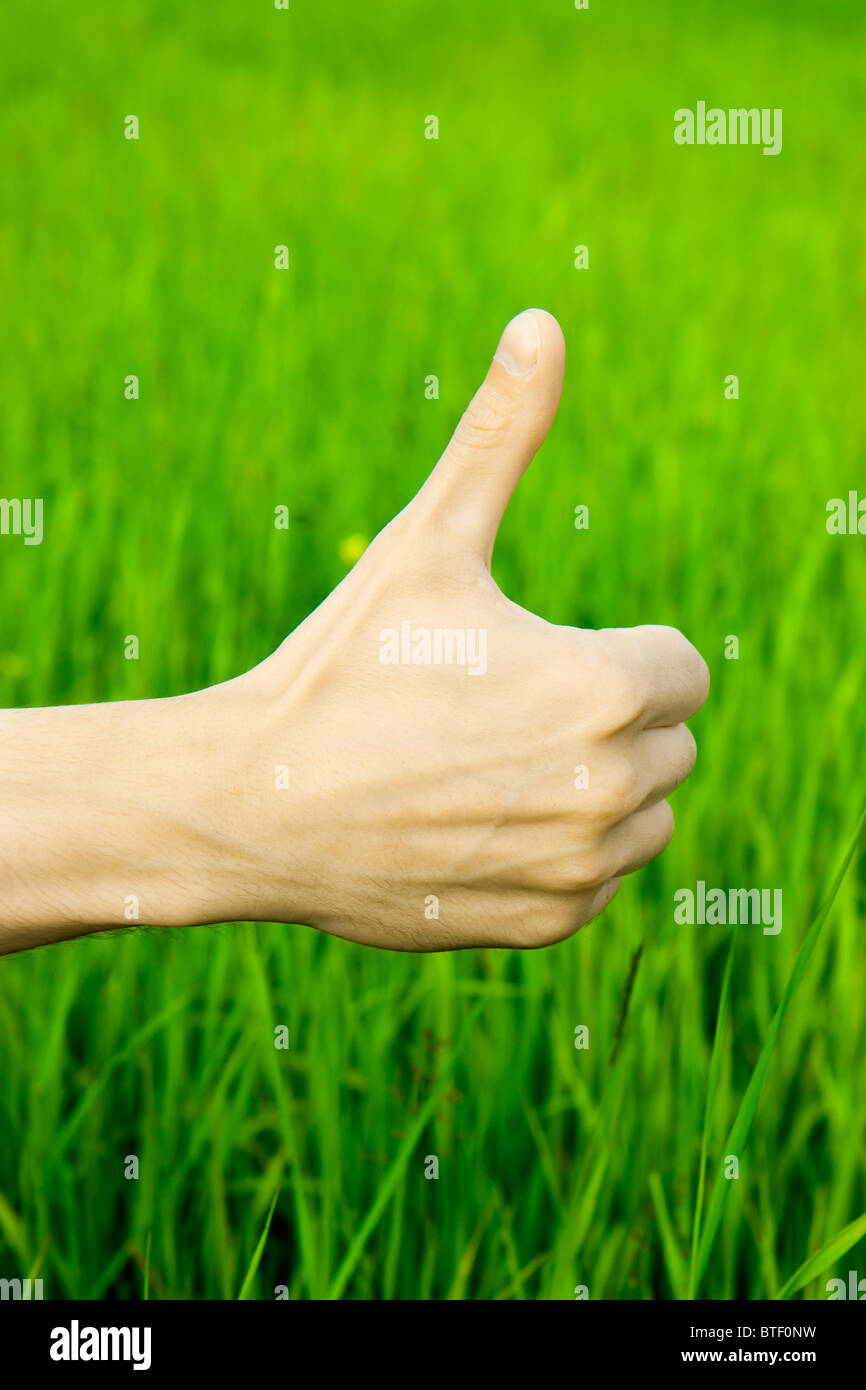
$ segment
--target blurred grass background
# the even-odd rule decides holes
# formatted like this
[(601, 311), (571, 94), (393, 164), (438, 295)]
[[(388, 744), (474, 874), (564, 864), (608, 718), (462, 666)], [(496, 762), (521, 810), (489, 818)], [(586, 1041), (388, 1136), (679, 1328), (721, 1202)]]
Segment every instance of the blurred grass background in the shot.
[[(503, 522), (493, 572), (509, 596), (554, 622), (604, 626), (660, 621), (682, 627), (710, 661), (714, 690), (695, 723), (699, 767), (675, 801), (679, 831), (664, 858), (627, 883), (601, 921), (552, 951), (401, 958), (276, 924), (92, 938), (1, 963), (0, 983), (0, 1274), (42, 1276), (47, 1297), (141, 1297), (148, 1239), (152, 1298), (236, 1297), (275, 1188), (281, 1192), (254, 1295), (288, 1284), (292, 1297), (528, 1299), (673, 1297), (651, 1176), (657, 1173), (676, 1246), (689, 1247), (710, 1050), (729, 930), (673, 924), (677, 886), (782, 887), (783, 933), (740, 932), (709, 1147), (710, 1177), (799, 945), (866, 800), (866, 539), (826, 534), (825, 503), (865, 484), (862, 211), (866, 189), (866, 13), (856, 0), (608, 3), (577, 13), (567, 0), (293, 2), (287, 14), (261, 2), (47, 1), (0, 17), (2, 496), (46, 499), (42, 547), (0, 537), (0, 704), (44, 704), (168, 695), (230, 677), (263, 658), (342, 576), (345, 538), (373, 535), (421, 484), (483, 373), (505, 320), (531, 303), (558, 315), (570, 355), (560, 417)], [(769, 1297), (805, 1257), (866, 1208), (866, 1016), (863, 867), (854, 863), (787, 1020), (700, 1294), (721, 1298)], [(784, 151), (674, 146), (673, 111), (697, 103), (784, 108)], [(866, 1266), (862, 1243), (804, 1292), (822, 1298), (827, 1277)], [(635, 950), (644, 943), (614, 1068), (609, 1065)], [(139, 635), (141, 660), (124, 660), (124, 636)], [(290, 1051), (274, 1050), (274, 1025), (290, 1027)], [(576, 504), (590, 506), (590, 531), (573, 529)], [(273, 529), (276, 505), (290, 506), (291, 530)], [(140, 1180), (123, 1179), (125, 1155), (140, 1156)], [(290, 246), (290, 270), (274, 270), (274, 246)], [(425, 1155), (440, 1156), (439, 1182), (424, 1180)], [(590, 1049), (574, 1050), (575, 1025), (590, 1026)], [(140, 376), (140, 400), (123, 399), (127, 374)], [(139, 116), (140, 140), (122, 138), (126, 115)], [(589, 245), (590, 269), (574, 270), (576, 244)], [(728, 373), (740, 376), (740, 400), (723, 398)], [(723, 659), (727, 635), (739, 636), (740, 660)], [(424, 399), (427, 375), (439, 375), (440, 399)], [(440, 119), (439, 141), (423, 138), (428, 114)]]

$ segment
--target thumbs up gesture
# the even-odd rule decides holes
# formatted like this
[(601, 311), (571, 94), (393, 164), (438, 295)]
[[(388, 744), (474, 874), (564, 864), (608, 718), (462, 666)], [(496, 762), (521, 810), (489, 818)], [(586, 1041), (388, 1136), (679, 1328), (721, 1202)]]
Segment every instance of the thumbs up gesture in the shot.
[(565, 939), (604, 909), (625, 876), (661, 853), (673, 834), (673, 816), (666, 797), (691, 773), (695, 743), (683, 722), (701, 706), (708, 692), (708, 668), (691, 644), (675, 629), (659, 626), (593, 631), (552, 625), (505, 598), (490, 575), (491, 556), (499, 521), (520, 478), (547, 434), (561, 395), (565, 354), (562, 333), (550, 314), (531, 308), (507, 324), (487, 374), (442, 456), (416, 497), (376, 538), (343, 582), (264, 664), (221, 690), (239, 689), (247, 702), (254, 753), (237, 785), (239, 862), (247, 864), (230, 915), (303, 922), (364, 944), (403, 950), (543, 946)]
[(267, 660), (242, 676), (205, 690), (171, 698), (0, 712), (0, 954), (111, 927), (261, 920), (304, 923), (361, 943), (406, 951), (486, 946), (536, 947), (560, 941), (596, 916), (616, 893), (621, 878), (663, 851), (674, 825), (666, 797), (692, 770), (696, 747), (683, 721), (701, 706), (708, 689), (707, 667), (687, 640), (667, 626), (591, 631), (551, 625), (504, 597), (490, 575), (496, 529), (511, 494), (549, 429), (560, 398), (564, 363), (563, 336), (551, 315), (530, 309), (508, 324), (486, 377), (439, 462), (414, 500), (382, 531), (339, 587)]

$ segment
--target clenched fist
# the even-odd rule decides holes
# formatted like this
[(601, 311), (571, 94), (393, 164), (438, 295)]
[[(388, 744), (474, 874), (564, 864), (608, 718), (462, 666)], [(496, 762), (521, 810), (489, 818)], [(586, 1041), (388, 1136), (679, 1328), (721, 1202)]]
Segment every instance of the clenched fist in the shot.
[[(4, 802), (0, 869), (0, 946), (8, 950), (131, 921), (168, 925), (251, 919), (304, 923), (365, 944), (404, 951), (487, 946), (536, 947), (562, 940), (599, 914), (624, 876), (662, 852), (671, 837), (674, 819), (666, 798), (694, 767), (695, 742), (683, 722), (702, 705), (708, 690), (707, 666), (685, 637), (665, 626), (591, 631), (551, 625), (504, 597), (490, 575), (490, 558), (499, 521), (517, 483), (547, 434), (561, 395), (565, 344), (555, 319), (533, 308), (508, 324), (485, 380), (421, 491), (380, 534), (338, 588), (265, 662), (233, 681), (176, 699), (0, 714)], [(60, 756), (67, 764), (63, 806), (39, 766)]]

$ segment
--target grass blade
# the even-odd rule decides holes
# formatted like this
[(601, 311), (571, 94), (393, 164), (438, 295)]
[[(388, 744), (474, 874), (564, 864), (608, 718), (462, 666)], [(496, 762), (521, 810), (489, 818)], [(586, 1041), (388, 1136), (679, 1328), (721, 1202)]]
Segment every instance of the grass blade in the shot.
[(143, 1301), (148, 1301), (149, 1297), (150, 1254), (152, 1232), (148, 1231), (145, 1253), (144, 1286), (143, 1289)]
[(443, 1065), (439, 1080), (415, 1118), (404, 1138), (377, 1194), (354, 1238), (330, 1287), (328, 1297), (332, 1300), (340, 1298), (372, 1232), (380, 1219), (408, 1163), (409, 1157), (450, 1081), (450, 1070), (461, 1053), (471, 1029), (485, 1002), (480, 1000), (469, 1013), (455, 1045)]
[(669, 1279), (674, 1296), (678, 1300), (683, 1298), (687, 1282), (685, 1263), (679, 1249), (674, 1229), (668, 1212), (660, 1176), (658, 1172), (652, 1172), (649, 1177), (649, 1188), (658, 1223), (664, 1257)]
[(703, 1210), (708, 1146), (712, 1112), (716, 1094), (721, 1063), (721, 1051), (726, 1019), (731, 977), (739, 929), (737, 925), (732, 937), (721, 988), (708, 1080), (701, 1149), (698, 1183), (695, 1205), (689, 1279), (689, 1298), (694, 1299), (696, 1290), (697, 1270), (701, 1219)]
[(238, 1301), (249, 1300), (251, 1287), (259, 1266), (264, 1251), (279, 1193), (279, 1189), (276, 1190), (264, 1226), (254, 1251), (238, 1295)]
[[(770, 1024), (757, 1062), (726, 1142), (725, 1152), (742, 1157), (749, 1137), (775, 1044), (783, 1019), (803, 977), (822, 929), (860, 844), (866, 827), (866, 810), (864, 810), (855, 835), (825, 901), (800, 948), (782, 999)], [(697, 1269), (694, 1281), (695, 1295), (704, 1275), (723, 1214), (729, 1183), (719, 1168), (712, 1191), (706, 1225), (700, 1242)]]
[(779, 1300), (787, 1299), (821, 1274), (861, 1239), (866, 1235), (866, 1212), (841, 1230), (820, 1250), (807, 1259), (774, 1296)]

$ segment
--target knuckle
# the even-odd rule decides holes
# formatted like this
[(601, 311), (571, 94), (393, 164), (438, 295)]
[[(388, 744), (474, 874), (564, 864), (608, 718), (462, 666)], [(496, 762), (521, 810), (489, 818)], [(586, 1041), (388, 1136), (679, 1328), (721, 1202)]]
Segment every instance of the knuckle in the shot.
[(561, 857), (554, 861), (548, 860), (527, 870), (525, 875), (526, 885), (530, 891), (552, 897), (557, 897), (571, 893), (574, 889), (574, 872), (573, 865), (567, 857)]
[(511, 413), (506, 402), (499, 399), (487, 390), (475, 397), (459, 421), (454, 437), (456, 444), (471, 450), (490, 451), (501, 447), (507, 439), (511, 425)]
[(679, 633), (681, 645), (681, 663), (689, 693), (697, 709), (706, 701), (710, 686), (710, 672), (706, 661), (688, 639)]
[(530, 915), (520, 923), (513, 934), (513, 945), (522, 950), (540, 949), (557, 944), (571, 936), (582, 923), (573, 902), (569, 901), (561, 905), (547, 907)]
[(632, 813), (639, 805), (642, 798), (639, 772), (634, 763), (628, 758), (620, 757), (610, 767), (604, 777), (601, 792), (600, 812), (604, 819), (616, 823)]
[(639, 719), (646, 707), (646, 698), (636, 673), (621, 664), (613, 662), (606, 665), (601, 672), (598, 686), (599, 704), (605, 724), (614, 731), (627, 726)]
[(710, 674), (708, 665), (696, 648), (680, 630), (671, 626), (659, 625), (651, 625), (643, 629), (651, 638), (655, 636), (660, 646), (664, 647), (669, 660), (681, 671), (689, 694), (693, 699), (697, 709), (703, 704), (709, 692), (710, 682)]
[(601, 886), (611, 874), (602, 852), (601, 837), (593, 835), (582, 850), (578, 844), (570, 842), (562, 847), (562, 851), (540, 862), (525, 866), (521, 876), (521, 888), (549, 903), (573, 899), (575, 895)]
[(580, 855), (572, 877), (572, 891), (583, 892), (600, 888), (610, 878), (610, 868), (600, 848), (585, 851)]
[(637, 629), (645, 638), (655, 642), (667, 651), (684, 656), (689, 651), (694, 651), (692, 645), (680, 630), (672, 625), (664, 624), (643, 624)]
[(663, 853), (671, 841), (674, 831), (674, 815), (668, 801), (660, 801), (644, 812), (639, 813), (634, 826), (625, 839), (620, 842), (617, 848), (618, 865), (617, 873), (631, 873), (646, 865)]

